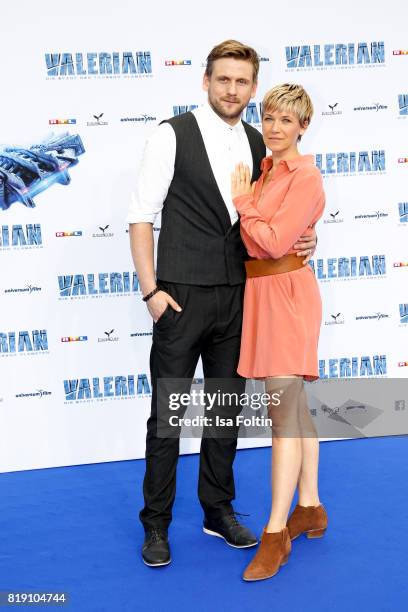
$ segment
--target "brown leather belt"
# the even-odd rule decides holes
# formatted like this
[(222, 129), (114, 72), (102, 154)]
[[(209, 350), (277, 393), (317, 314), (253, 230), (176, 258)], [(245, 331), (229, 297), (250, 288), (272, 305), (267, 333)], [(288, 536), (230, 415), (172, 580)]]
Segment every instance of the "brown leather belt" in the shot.
[(289, 272), (303, 267), (303, 263), (304, 257), (299, 257), (295, 254), (287, 254), (278, 259), (251, 259), (245, 262), (247, 278), (259, 277)]

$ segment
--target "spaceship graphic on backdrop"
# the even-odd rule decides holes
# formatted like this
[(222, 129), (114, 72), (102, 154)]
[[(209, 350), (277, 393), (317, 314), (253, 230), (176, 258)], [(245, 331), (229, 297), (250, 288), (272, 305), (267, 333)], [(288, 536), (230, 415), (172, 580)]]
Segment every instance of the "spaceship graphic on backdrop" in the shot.
[(28, 207), (35, 207), (34, 199), (36, 195), (45, 190), (55, 183), (66, 185), (70, 183), (69, 169), (78, 163), (78, 156), (85, 152), (83, 144), (79, 135), (72, 135), (66, 133), (57, 135), (53, 134), (41, 143), (32, 145), (28, 149), (15, 146), (0, 146), (0, 210), (6, 210), (15, 202), (20, 202)]

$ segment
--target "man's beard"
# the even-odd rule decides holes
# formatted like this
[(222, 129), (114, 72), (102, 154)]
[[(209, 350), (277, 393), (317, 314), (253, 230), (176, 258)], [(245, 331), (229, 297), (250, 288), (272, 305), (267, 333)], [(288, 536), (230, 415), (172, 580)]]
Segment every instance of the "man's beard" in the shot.
[(220, 118), (225, 119), (235, 119), (240, 117), (246, 105), (239, 105), (236, 109), (229, 112), (225, 112), (224, 108), (216, 102), (209, 97), (209, 103), (214, 111)]

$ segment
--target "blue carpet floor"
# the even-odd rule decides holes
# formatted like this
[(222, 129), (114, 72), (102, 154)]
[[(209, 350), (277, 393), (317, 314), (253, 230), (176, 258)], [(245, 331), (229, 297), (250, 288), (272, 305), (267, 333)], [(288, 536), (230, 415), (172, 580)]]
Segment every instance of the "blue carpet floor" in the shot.
[[(38, 470), (0, 475), (0, 590), (67, 591), (72, 601), (65, 609), (77, 612), (178, 611), (249, 611), (326, 612), (330, 611), (395, 612), (408, 610), (408, 506), (407, 499), (408, 485), (407, 436), (321, 443), (320, 497), (328, 509), (330, 525), (325, 537), (317, 540), (296, 539), (288, 564), (273, 578), (259, 583), (244, 583), (240, 575), (255, 550), (234, 550), (219, 539), (207, 536), (201, 532), (201, 510), (196, 496), (198, 456), (184, 456), (179, 461), (177, 498), (170, 532), (173, 562), (169, 567), (154, 569), (144, 566), (138, 555), (144, 534), (138, 520), (144, 464), (141, 460), (65, 468)], [(237, 485), (236, 510), (251, 514), (246, 523), (259, 534), (267, 516), (269, 507), (268, 479), (270, 448), (239, 451), (235, 464)]]

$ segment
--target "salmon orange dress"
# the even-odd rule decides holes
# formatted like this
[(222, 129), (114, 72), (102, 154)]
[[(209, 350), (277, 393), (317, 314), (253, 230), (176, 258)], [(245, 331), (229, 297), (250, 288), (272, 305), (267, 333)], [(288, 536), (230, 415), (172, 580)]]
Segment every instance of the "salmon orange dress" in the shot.
[[(321, 298), (317, 281), (310, 265), (290, 272), (246, 279), (242, 337), (238, 373), (245, 378), (262, 378), (272, 376), (299, 375), (308, 380), (318, 379), (318, 343), (321, 321)], [(320, 171), (315, 167), (313, 155), (302, 155), (292, 160), (279, 162), (273, 176), (263, 189), (263, 184), (268, 172), (273, 165), (272, 156), (264, 158), (261, 166), (262, 174), (257, 183), (253, 194), (238, 196), (233, 201), (240, 215), (241, 235), (249, 255), (257, 259), (268, 258), (276, 259), (296, 251), (292, 248), (300, 236), (309, 233), (324, 211), (325, 199)]]

